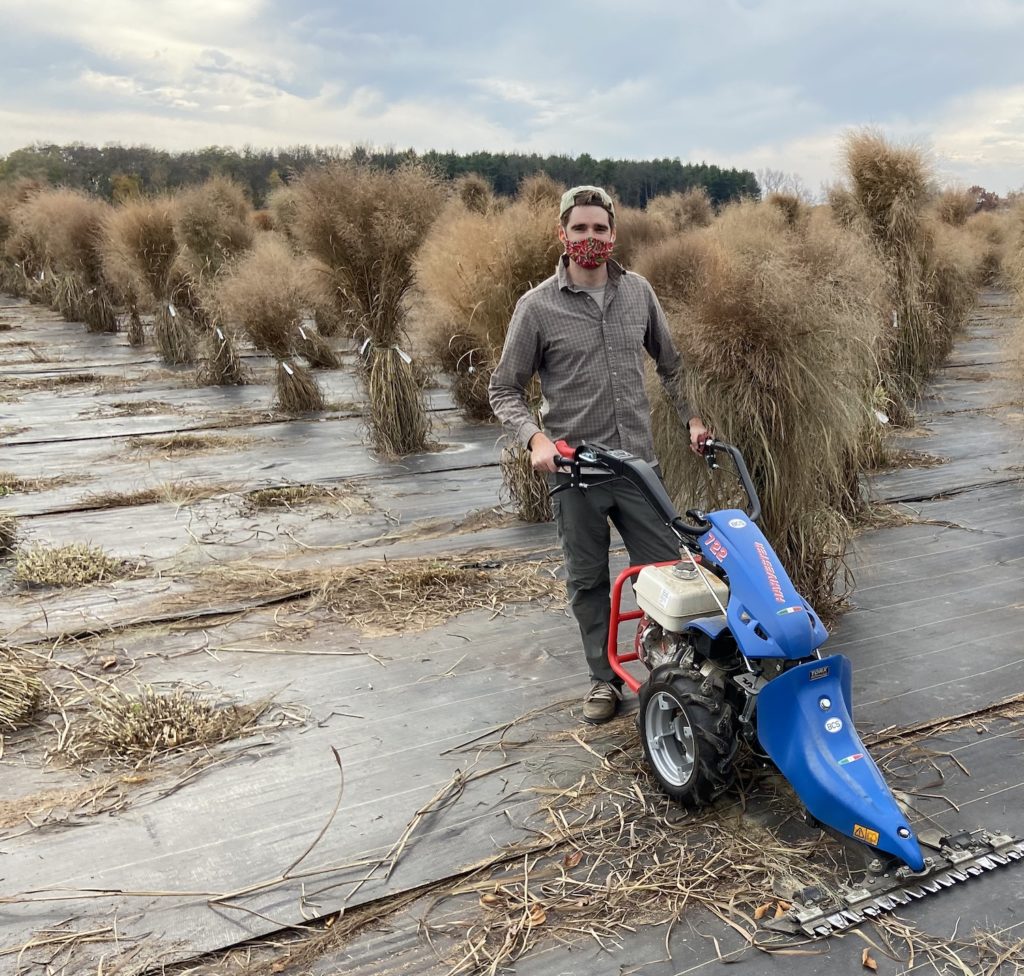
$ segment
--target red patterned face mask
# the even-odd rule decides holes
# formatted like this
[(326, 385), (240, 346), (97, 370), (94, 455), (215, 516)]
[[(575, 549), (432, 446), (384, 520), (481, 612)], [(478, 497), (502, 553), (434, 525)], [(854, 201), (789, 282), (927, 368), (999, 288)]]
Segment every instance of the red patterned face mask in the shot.
[(604, 241), (589, 237), (579, 241), (565, 241), (565, 253), (576, 263), (581, 267), (587, 269), (594, 269), (606, 262), (613, 252), (614, 241)]

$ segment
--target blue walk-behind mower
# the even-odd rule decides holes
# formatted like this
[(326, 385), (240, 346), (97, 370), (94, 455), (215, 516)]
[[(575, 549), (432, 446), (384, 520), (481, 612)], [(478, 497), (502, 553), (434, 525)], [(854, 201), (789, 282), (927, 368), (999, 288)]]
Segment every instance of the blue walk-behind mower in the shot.
[[(639, 697), (638, 724), (647, 761), (663, 792), (689, 807), (708, 805), (731, 784), (739, 744), (745, 741), (754, 754), (774, 763), (792, 786), (810, 821), (863, 854), (864, 870), (832, 892), (817, 887), (796, 893), (785, 925), (813, 936), (826, 935), (1023, 857), (1024, 844), (1009, 836), (981, 830), (946, 833), (934, 829), (915, 831), (856, 732), (852, 719), (851, 664), (844, 655), (820, 656), (828, 634), (808, 602), (799, 595), (757, 524), (761, 506), (740, 452), (732, 445), (709, 439), (704, 457), (714, 470), (718, 451), (730, 455), (748, 502), (748, 510), (687, 511), (688, 523), (678, 514), (655, 471), (645, 462), (622, 451), (558, 442), (559, 465), (569, 471), (569, 480), (553, 490), (586, 490), (587, 472), (596, 469), (628, 480), (642, 492), (656, 514), (678, 537), (683, 558), (679, 562), (628, 568), (614, 585), (608, 655), (613, 669)], [(618, 630), (621, 620), (639, 620), (632, 652), (619, 653)], [(631, 578), (639, 610), (622, 613), (619, 599), (626, 580)], [(649, 671), (642, 684), (624, 665), (639, 660)]]

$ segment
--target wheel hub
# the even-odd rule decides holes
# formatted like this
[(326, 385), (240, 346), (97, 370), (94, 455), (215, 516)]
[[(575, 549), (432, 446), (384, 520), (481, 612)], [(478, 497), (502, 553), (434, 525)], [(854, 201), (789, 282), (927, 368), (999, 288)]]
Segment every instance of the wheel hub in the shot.
[(693, 775), (696, 758), (693, 730), (684, 708), (674, 696), (664, 691), (658, 691), (648, 700), (645, 717), (645, 726), (650, 756), (658, 774), (666, 782), (676, 787), (684, 787)]

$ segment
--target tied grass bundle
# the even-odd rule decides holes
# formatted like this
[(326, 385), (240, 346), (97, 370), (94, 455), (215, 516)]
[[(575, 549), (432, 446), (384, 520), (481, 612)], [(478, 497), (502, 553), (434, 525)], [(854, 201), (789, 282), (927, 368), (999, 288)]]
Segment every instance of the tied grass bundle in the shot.
[(955, 301), (957, 296), (930, 289), (936, 272), (934, 228), (925, 220), (925, 208), (932, 192), (932, 177), (924, 154), (916, 148), (894, 146), (876, 132), (867, 130), (851, 134), (846, 140), (845, 156), (854, 202), (889, 273), (893, 321), (881, 349), (886, 388), (893, 399), (902, 402), (904, 412), (909, 415), (923, 385), (949, 352), (960, 316), (956, 308), (940, 304), (948, 298)]
[(255, 347), (277, 358), (275, 397), (281, 409), (290, 414), (300, 414), (324, 408), (323, 393), (309, 371), (292, 359), (310, 296), (310, 286), (303, 273), (304, 266), (283, 241), (270, 233), (260, 238), (253, 249), (238, 260), (216, 283), (215, 302), (223, 320), (236, 323), (245, 330)]
[(195, 362), (197, 337), (186, 315), (180, 314), (174, 299), (182, 297), (181, 248), (174, 229), (174, 201), (165, 197), (151, 199), (131, 199), (115, 209), (107, 221), (104, 248), (104, 261), (110, 275), (121, 283), (122, 293), (130, 298), (132, 304), (142, 295), (155, 307), (154, 336), (164, 361), (171, 365)]
[(203, 348), (197, 375), (200, 384), (224, 386), (248, 384), (252, 373), (244, 364), (239, 353), (237, 340), (233, 332), (228, 326), (211, 325), (203, 340)]
[[(677, 344), (686, 363), (686, 398), (693, 413), (699, 415), (717, 435), (741, 448), (762, 500), (764, 530), (797, 587), (826, 617), (837, 607), (836, 584), (851, 531), (846, 515), (859, 507), (855, 473), (862, 469), (866, 429), (873, 421), (873, 394), (878, 376), (873, 351), (885, 322), (886, 275), (867, 240), (838, 227), (822, 213), (793, 228), (779, 209), (766, 203), (745, 203), (727, 208), (715, 225), (654, 248), (637, 270), (662, 284), (661, 294)], [(656, 450), (671, 494), (680, 508), (736, 504), (731, 479), (724, 475), (709, 481), (704, 464), (690, 452), (682, 423), (660, 391), (655, 398), (654, 427)], [(671, 261), (689, 264), (673, 271)]]
[(529, 450), (519, 445), (506, 445), (501, 452), (500, 463), (503, 479), (502, 490), (506, 501), (510, 503), (521, 521), (532, 523), (550, 522), (553, 518), (553, 507), (549, 492), (550, 488), (547, 478), (533, 469)]
[(293, 361), (289, 362), (279, 361), (276, 368), (276, 403), (283, 412), (293, 416), (323, 410), (325, 406), (325, 400), (321, 389), (308, 369)]
[(312, 326), (305, 324), (300, 324), (296, 328), (292, 343), (293, 353), (305, 359), (313, 367), (333, 369), (340, 367), (341, 361), (327, 340)]
[(127, 325), (126, 334), (129, 345), (133, 347), (141, 347), (145, 342), (145, 329), (140, 314), (138, 304), (133, 294), (127, 299)]
[(181, 248), (181, 258), (189, 274), (198, 281), (207, 281), (229, 262), (252, 247), (254, 235), (252, 209), (241, 187), (226, 177), (215, 177), (202, 184), (183, 191), (178, 195), (174, 212), (175, 233)]
[(707, 190), (703, 187), (695, 187), (682, 192), (675, 192), (654, 197), (647, 201), (646, 212), (653, 217), (663, 220), (676, 232), (710, 226), (714, 218), (714, 209)]
[(27, 666), (6, 647), (0, 647), (0, 732), (9, 732), (14, 731), (28, 722), (39, 703), (43, 688), (42, 684), (31, 667)]
[(341, 162), (307, 172), (295, 183), (298, 199), (297, 234), (309, 252), (326, 268), (329, 276), (328, 292), (342, 300), (348, 312), (356, 316), (355, 337), (373, 350), (362, 373), (368, 392), (366, 426), (372, 446), (384, 454), (409, 453), (429, 449), (429, 421), (419, 385), (409, 380), (408, 364), (388, 350), (401, 344), (405, 333), (406, 300), (416, 276), (412, 259), (442, 207), (445, 193), (439, 180), (420, 165), (406, 165), (389, 173), (351, 162)]
[(410, 360), (398, 347), (379, 347), (371, 344), (366, 347), (364, 369), (367, 392), (370, 403), (368, 424), (372, 425), (371, 435), (375, 448), (387, 457), (398, 457), (430, 449), (430, 421), (422, 402), (420, 386)]
[(173, 303), (169, 302), (158, 307), (154, 320), (154, 336), (162, 358), (168, 365), (192, 364), (196, 359), (196, 334), (186, 318)]
[(426, 299), (420, 337), (434, 364), (453, 379), (452, 395), (464, 418), (472, 422), (493, 419), (486, 387), (498, 361), (515, 304), (525, 292), (552, 274), (562, 249), (555, 232), (557, 204), (516, 201), (498, 214), (483, 215), (466, 210), (458, 201), (452, 201), (433, 228), (416, 260), (419, 287)]

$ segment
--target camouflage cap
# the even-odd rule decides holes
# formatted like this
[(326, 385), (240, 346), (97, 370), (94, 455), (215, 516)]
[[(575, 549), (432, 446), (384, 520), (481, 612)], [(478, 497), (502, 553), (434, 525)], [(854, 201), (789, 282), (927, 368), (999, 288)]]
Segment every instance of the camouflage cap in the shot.
[(563, 194), (560, 205), (559, 214), (560, 219), (576, 205), (575, 198), (579, 193), (588, 192), (594, 194), (605, 208), (614, 216), (614, 203), (611, 197), (603, 188), (589, 185), (582, 185), (570, 189)]

